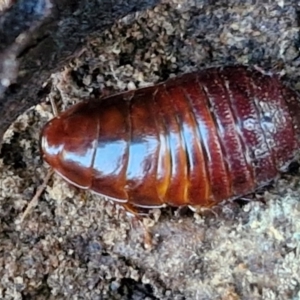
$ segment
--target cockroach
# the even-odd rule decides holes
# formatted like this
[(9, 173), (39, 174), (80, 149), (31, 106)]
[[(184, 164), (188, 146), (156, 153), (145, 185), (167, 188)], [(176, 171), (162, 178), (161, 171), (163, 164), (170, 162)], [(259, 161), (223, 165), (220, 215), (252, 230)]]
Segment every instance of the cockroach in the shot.
[(118, 202), (131, 212), (146, 208), (160, 207), (165, 205), (210, 207), (224, 200), (236, 199), (252, 193), (274, 180), (296, 157), (300, 139), (300, 103), (295, 92), (284, 85), (278, 76), (269, 74), (244, 66), (228, 66), (221, 68), (213, 68), (183, 75), (166, 81), (157, 85), (126, 92), (97, 100), (84, 101), (73, 106), (47, 123), (42, 131), (40, 144), (43, 158), (60, 176), (73, 185), (83, 189), (87, 189)]

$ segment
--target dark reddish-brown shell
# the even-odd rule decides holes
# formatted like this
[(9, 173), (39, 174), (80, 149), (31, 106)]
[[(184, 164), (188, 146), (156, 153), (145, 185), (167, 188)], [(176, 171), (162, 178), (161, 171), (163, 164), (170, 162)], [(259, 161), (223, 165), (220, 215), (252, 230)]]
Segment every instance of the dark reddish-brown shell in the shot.
[(192, 205), (210, 206), (223, 200), (237, 198), (250, 193), (274, 179), (294, 158), (299, 147), (300, 128), (299, 123), (300, 104), (294, 92), (284, 86), (276, 76), (269, 76), (242, 66), (236, 67), (213, 68), (198, 72), (184, 75), (155, 86), (127, 92), (96, 101), (83, 102), (75, 105), (52, 120), (44, 127), (41, 139), (41, 147), (44, 159), (66, 180), (78, 187), (91, 190), (115, 200), (134, 207), (153, 207), (167, 204), (175, 206)]

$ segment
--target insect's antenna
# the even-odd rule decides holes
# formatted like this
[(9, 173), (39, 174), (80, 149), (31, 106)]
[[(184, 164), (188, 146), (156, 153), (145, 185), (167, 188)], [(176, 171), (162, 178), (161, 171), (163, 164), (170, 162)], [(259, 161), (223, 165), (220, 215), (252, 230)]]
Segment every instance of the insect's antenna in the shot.
[[(55, 171), (51, 168), (47, 173), (47, 174), (43, 182), (38, 188), (35, 194), (27, 206), (21, 218), (20, 222), (21, 222), (22, 224), (26, 217), (34, 207), (36, 207), (39, 198), (47, 186), (48, 182), (52, 176), (54, 172)], [(53, 97), (49, 96), (53, 114), (55, 117), (59, 115), (58, 114), (57, 105), (56, 106), (54, 99), (53, 101)]]
[(58, 114), (57, 106), (54, 101), (52, 96), (51, 98), (50, 96), (50, 101), (52, 109), (53, 114), (55, 117), (59, 115)]
[(54, 172), (54, 170), (52, 169), (50, 170), (49, 170), (43, 182), (38, 188), (34, 196), (29, 203), (22, 216), (20, 222), (22, 223), (30, 211), (37, 205), (38, 201), (39, 198), (46, 187), (50, 179)]

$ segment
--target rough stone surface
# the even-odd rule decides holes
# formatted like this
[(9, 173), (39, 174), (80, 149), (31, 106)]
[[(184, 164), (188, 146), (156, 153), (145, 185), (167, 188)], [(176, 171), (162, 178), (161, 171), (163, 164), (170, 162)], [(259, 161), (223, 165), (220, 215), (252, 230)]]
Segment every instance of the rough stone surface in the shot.
[[(42, 163), (38, 146), (39, 133), (44, 123), (52, 117), (49, 99), (54, 99), (60, 111), (83, 98), (94, 97), (149, 85), (179, 74), (210, 66), (239, 63), (253, 65), (282, 74), (289, 84), (299, 91), (299, 28), (298, 1), (260, 1), (244, 0), (216, 1), (169, 0), (148, 11), (128, 16), (117, 23), (109, 31), (91, 36), (84, 50), (64, 70), (52, 76), (52, 89), (45, 101), (18, 118), (6, 133), (0, 159), (0, 299), (215, 299), (227, 300), (248, 299), (300, 299), (300, 183), (297, 167), (289, 174), (283, 174), (277, 182), (261, 193), (265, 201), (252, 201), (245, 205), (227, 204), (199, 215), (187, 210), (176, 210), (169, 208), (154, 212), (153, 217), (143, 218), (143, 226), (110, 203), (91, 194), (71, 187), (57, 176), (53, 176), (35, 208), (30, 213), (24, 222), (20, 223), (21, 215), (48, 171), (48, 166)], [(146, 250), (144, 242), (144, 226), (153, 236), (153, 247)]]

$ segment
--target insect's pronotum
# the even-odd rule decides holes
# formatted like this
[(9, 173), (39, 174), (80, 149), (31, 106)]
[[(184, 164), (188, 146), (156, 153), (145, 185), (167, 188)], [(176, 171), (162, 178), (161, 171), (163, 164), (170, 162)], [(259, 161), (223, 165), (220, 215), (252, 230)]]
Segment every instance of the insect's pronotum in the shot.
[(299, 147), (300, 127), (300, 104), (295, 93), (283, 85), (276, 76), (269, 76), (243, 66), (214, 68), (182, 76), (151, 87), (123, 93), (99, 100), (88, 101), (77, 104), (53, 119), (44, 127), (41, 138), (41, 149), (45, 160), (67, 181), (78, 187), (91, 190), (119, 202), (129, 210), (144, 208), (160, 207), (165, 204), (176, 206), (188, 205), (208, 207), (227, 199), (234, 199), (253, 192), (277, 177), (280, 171), (284, 171), (295, 156)]

